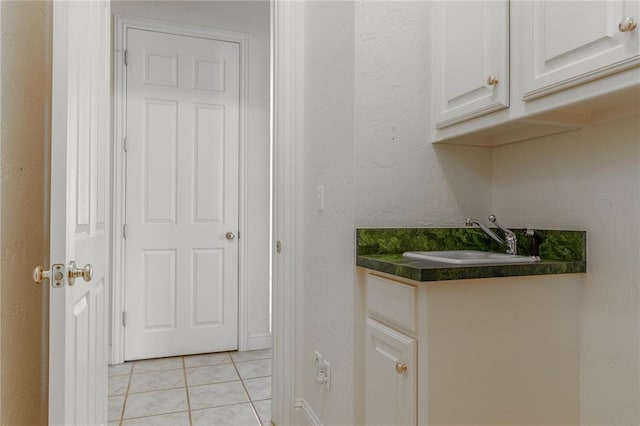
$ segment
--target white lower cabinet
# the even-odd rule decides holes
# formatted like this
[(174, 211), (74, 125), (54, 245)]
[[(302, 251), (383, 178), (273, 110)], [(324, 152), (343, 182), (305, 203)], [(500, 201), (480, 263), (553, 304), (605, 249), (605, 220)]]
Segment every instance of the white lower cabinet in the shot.
[(580, 387), (580, 291), (584, 278), (576, 275), (502, 278), (475, 280), (452, 280), (444, 282), (419, 282), (362, 268), (357, 275), (363, 300), (356, 304), (358, 319), (354, 351), (356, 358), (354, 375), (356, 388), (363, 391), (356, 394), (357, 417), (354, 424), (391, 426), (492, 425), (580, 425), (580, 401), (577, 391)]
[(371, 274), (366, 279), (367, 308), (365, 359), (365, 425), (391, 425), (396, 426), (417, 424), (417, 405), (418, 361), (417, 357), (418, 345), (415, 335), (416, 329), (416, 287)]
[(367, 321), (366, 334), (365, 425), (416, 425), (417, 421), (417, 341), (370, 318)]

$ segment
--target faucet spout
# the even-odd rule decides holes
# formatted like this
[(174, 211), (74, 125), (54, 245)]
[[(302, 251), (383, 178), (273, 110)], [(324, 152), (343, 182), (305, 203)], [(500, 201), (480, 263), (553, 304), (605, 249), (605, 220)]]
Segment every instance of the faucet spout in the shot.
[(505, 243), (508, 247), (506, 253), (508, 254), (517, 255), (517, 237), (515, 233), (509, 229), (499, 224), (496, 220), (496, 216), (492, 214), (489, 216), (488, 220), (495, 224), (499, 228), (505, 233), (505, 237), (506, 243)]
[(474, 224), (478, 226), (490, 237), (500, 244), (504, 245), (508, 244), (494, 232), (489, 228), (484, 225), (483, 223), (471, 218), (467, 218), (465, 222), (466, 227), (467, 226), (473, 226)]

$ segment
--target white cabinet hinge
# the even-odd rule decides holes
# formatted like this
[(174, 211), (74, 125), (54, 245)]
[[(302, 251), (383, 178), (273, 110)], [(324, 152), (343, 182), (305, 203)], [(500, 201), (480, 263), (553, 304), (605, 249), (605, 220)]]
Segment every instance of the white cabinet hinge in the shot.
[(122, 230), (122, 235), (125, 240), (127, 237), (127, 226), (128, 225), (124, 224)]
[(126, 327), (127, 323), (127, 313), (128, 312), (124, 311), (122, 313), (122, 323), (123, 327)]
[(125, 65), (128, 65), (128, 50), (124, 50), (123, 54), (124, 62)]
[(128, 152), (128, 141), (127, 137), (124, 137), (123, 142), (123, 148), (124, 152)]

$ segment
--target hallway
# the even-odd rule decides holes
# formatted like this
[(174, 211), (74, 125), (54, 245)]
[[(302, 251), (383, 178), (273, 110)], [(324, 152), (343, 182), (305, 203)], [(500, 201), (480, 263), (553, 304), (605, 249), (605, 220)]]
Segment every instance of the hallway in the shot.
[(217, 353), (135, 361), (109, 367), (109, 425), (186, 425), (270, 425), (271, 399), (271, 349), (258, 351)]

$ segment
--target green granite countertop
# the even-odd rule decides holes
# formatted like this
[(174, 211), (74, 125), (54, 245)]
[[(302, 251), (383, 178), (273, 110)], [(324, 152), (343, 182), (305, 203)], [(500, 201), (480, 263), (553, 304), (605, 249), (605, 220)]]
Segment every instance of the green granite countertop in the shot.
[[(402, 258), (402, 253), (409, 251), (476, 250), (504, 253), (504, 247), (490, 239), (480, 228), (372, 228), (356, 230), (357, 246), (357, 266), (417, 281), (436, 281), (552, 274), (581, 273), (586, 272), (586, 231), (536, 230), (541, 241), (539, 245), (541, 261), (535, 263), (502, 265), (460, 266), (425, 260), (410, 260)], [(518, 235), (518, 255), (531, 255), (531, 237), (525, 236), (522, 229), (512, 229)]]

